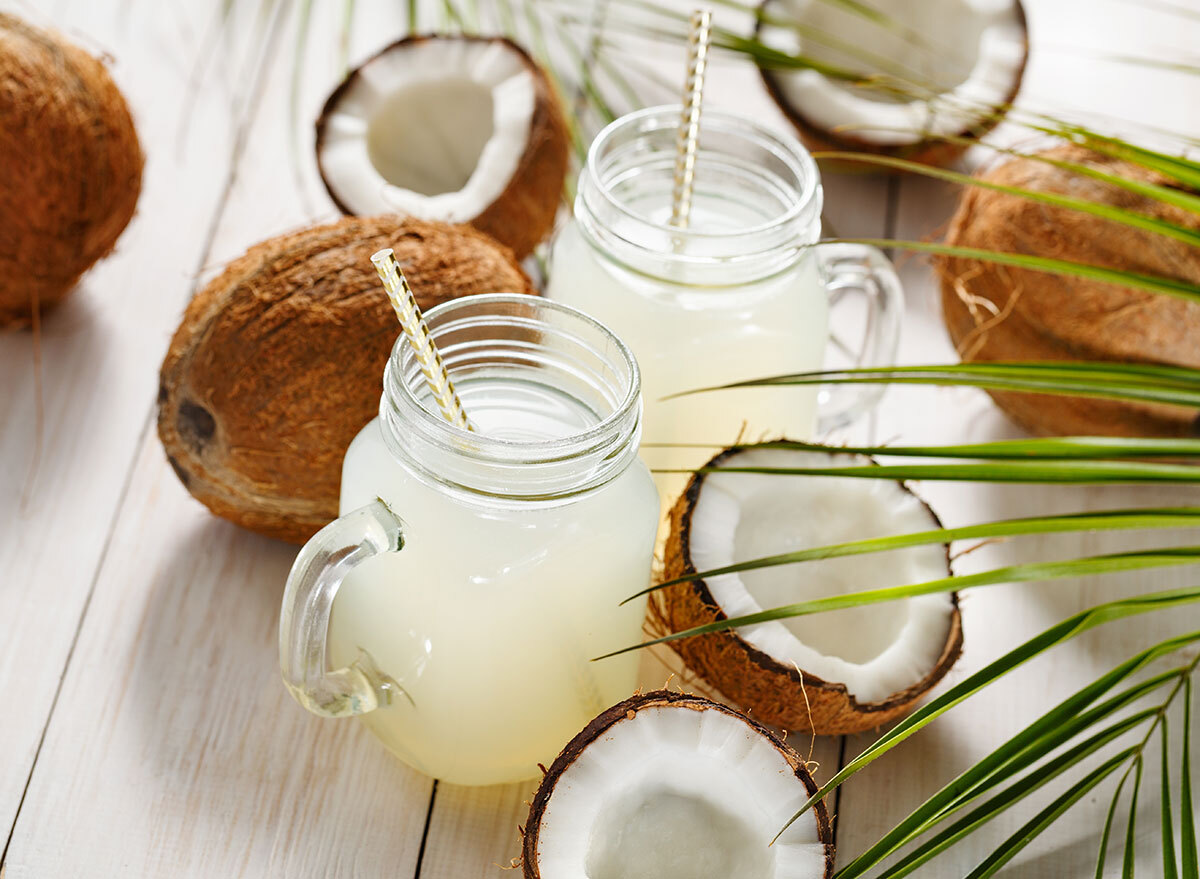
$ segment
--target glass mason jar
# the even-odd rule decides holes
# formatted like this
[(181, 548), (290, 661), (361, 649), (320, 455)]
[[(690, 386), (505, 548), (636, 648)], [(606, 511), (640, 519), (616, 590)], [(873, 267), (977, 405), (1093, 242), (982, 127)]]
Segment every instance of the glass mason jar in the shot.
[[(770, 438), (810, 439), (819, 426), (823, 431), (847, 423), (878, 401), (879, 389), (863, 385), (819, 392), (816, 385), (747, 388), (663, 399), (679, 392), (822, 368), (828, 340), (829, 302), (852, 292), (864, 296), (868, 308), (865, 336), (856, 358), (859, 365), (890, 364), (896, 351), (902, 302), (901, 286), (888, 260), (875, 248), (850, 244), (814, 245), (819, 237), (823, 193), (815, 162), (801, 144), (736, 115), (706, 109), (703, 116), (690, 221), (685, 230), (670, 226), (679, 107), (669, 106), (637, 111), (613, 122), (595, 138), (580, 177), (573, 220), (559, 230), (552, 248), (548, 296), (592, 314), (620, 335), (634, 351), (642, 370), (644, 400), (643, 458), (655, 471), (700, 467), (721, 446)], [(671, 505), (684, 485), (686, 474), (655, 473), (665, 507)]]
[(476, 432), (453, 427), (440, 416), (411, 349), (401, 336), (386, 367), (380, 413), (353, 441), (344, 457), (340, 518), (315, 535), (300, 552), (287, 582), (279, 634), (284, 681), (302, 705), (324, 716), (358, 715), (395, 755), (424, 773), (459, 784), (492, 784), (532, 778), (594, 715), (635, 690), (639, 655), (635, 652), (593, 663), (592, 658), (641, 641), (645, 602), (618, 603), (646, 587), (649, 577), (659, 507), (654, 484), (637, 456), (641, 413), (639, 369), (629, 348), (596, 320), (561, 304), (525, 295), (482, 295), (446, 302), (427, 313), (429, 327)]

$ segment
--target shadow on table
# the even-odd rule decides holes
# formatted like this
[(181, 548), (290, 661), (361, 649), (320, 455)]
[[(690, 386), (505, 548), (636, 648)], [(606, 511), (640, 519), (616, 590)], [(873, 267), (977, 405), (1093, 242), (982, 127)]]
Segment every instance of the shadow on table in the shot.
[(389, 859), (394, 872), (415, 856), (426, 814), (431, 782), (396, 761), (355, 722), (315, 718), (295, 703), (282, 684), (278, 666), (277, 626), (283, 585), (297, 548), (248, 533), (215, 518), (178, 535), (169, 561), (153, 578), (141, 622), (132, 690), (147, 697), (134, 700), (144, 758), (152, 764), (164, 815), (155, 820), (171, 825), (185, 850), (194, 833), (196, 843), (225, 838), (247, 863), (283, 868), (288, 875), (335, 875), (343, 868), (359, 875), (364, 859)]

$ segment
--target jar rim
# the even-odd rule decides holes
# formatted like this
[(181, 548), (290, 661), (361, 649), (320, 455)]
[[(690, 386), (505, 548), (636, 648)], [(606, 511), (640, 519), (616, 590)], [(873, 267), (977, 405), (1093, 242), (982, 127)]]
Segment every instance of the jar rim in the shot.
[(774, 130), (743, 114), (717, 109), (704, 109), (702, 126), (730, 133), (747, 134), (770, 147), (777, 157), (794, 172), (802, 184), (795, 202), (782, 213), (760, 224), (736, 229), (697, 230), (692, 228), (679, 229), (651, 219), (631, 209), (623, 200), (616, 198), (609, 187), (602, 184), (596, 172), (603, 164), (602, 153), (618, 135), (631, 128), (645, 133), (678, 127), (679, 105), (658, 105), (637, 110), (613, 120), (596, 136), (589, 147), (583, 172), (596, 179), (596, 190), (610, 207), (634, 222), (654, 226), (684, 240), (710, 240), (719, 241), (763, 235), (806, 218), (806, 213), (810, 212), (820, 190), (820, 173), (812, 156), (796, 138), (785, 138)]
[[(469, 431), (446, 420), (408, 378), (416, 357), (403, 334), (395, 342), (386, 367), (381, 412), (389, 447), (397, 455), (439, 483), (476, 494), (517, 499), (551, 499), (573, 496), (605, 483), (619, 473), (636, 455), (641, 413), (641, 375), (633, 351), (603, 323), (571, 306), (531, 294), (489, 293), (464, 296), (437, 305), (424, 314), (434, 341), (443, 333), (485, 327), (491, 319), (511, 328), (548, 332), (571, 344), (579, 344), (611, 366), (616, 375), (611, 410), (586, 428), (550, 440), (523, 440)], [(592, 462), (585, 481), (563, 470), (573, 462)], [(485, 338), (463, 343), (468, 357), (475, 350), (468, 346), (504, 342), (499, 333), (495, 339)], [(431, 455), (440, 456), (445, 473), (423, 463)], [(443, 354), (454, 378), (454, 357)], [(553, 325), (548, 315), (567, 320), (565, 324)], [(506, 349), (500, 348), (496, 359), (504, 363)], [(521, 316), (522, 311), (533, 308), (533, 317)], [(508, 486), (506, 479), (522, 484)]]

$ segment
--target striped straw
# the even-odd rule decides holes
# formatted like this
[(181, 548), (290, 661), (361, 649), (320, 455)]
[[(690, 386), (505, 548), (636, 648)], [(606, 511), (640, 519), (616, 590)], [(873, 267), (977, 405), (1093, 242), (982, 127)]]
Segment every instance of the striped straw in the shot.
[(688, 65), (681, 116), (678, 129), (672, 205), (671, 225), (678, 228), (687, 228), (689, 224), (705, 77), (709, 46), (711, 41), (712, 11), (698, 8), (690, 17)]
[(392, 248), (385, 248), (372, 255), (371, 260), (381, 280), (405, 334), (420, 365), (426, 382), (433, 395), (443, 417), (451, 424), (469, 430), (475, 430), (465, 412), (439, 353), (431, 338), (429, 330), (414, 295), (397, 262)]

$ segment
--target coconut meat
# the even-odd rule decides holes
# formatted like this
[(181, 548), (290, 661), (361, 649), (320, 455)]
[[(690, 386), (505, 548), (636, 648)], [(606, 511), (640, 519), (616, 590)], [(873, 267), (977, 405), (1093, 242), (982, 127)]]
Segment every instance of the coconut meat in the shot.
[[(894, 481), (748, 473), (707, 474), (692, 510), (689, 543), (690, 559), (698, 572), (737, 562), (853, 540), (939, 528), (931, 512), (917, 497)], [(948, 638), (954, 608), (949, 592), (768, 622), (737, 629), (743, 640), (781, 664), (844, 686), (861, 703), (879, 702), (920, 682), (935, 668)], [(935, 544), (885, 552), (803, 562), (705, 578), (710, 594), (727, 616), (739, 616), (796, 602), (876, 588), (922, 582), (948, 576), (945, 545)], [(867, 459), (774, 448), (744, 450), (721, 460), (720, 467), (812, 467), (859, 463)]]
[[(841, 4), (820, 0), (770, 0), (767, 15), (796, 23), (809, 33), (824, 32), (854, 45), (856, 52), (839, 51), (818, 38), (804, 39), (801, 29), (774, 26), (763, 29), (764, 43), (792, 54), (799, 54), (871, 77), (877, 77), (891, 89), (874, 88), (831, 78), (813, 70), (770, 72), (784, 100), (816, 128), (882, 146), (899, 146), (916, 143), (929, 137), (962, 134), (1008, 99), (1020, 77), (1026, 52), (1026, 31), (1018, 2), (1008, 0), (874, 0), (872, 6), (900, 27), (889, 27), (869, 21)], [(889, 59), (890, 66), (873, 66), (872, 59)]]
[(371, 59), (349, 80), (326, 115), (323, 139), (319, 146), (322, 174), (338, 202), (357, 214), (397, 212), (445, 222), (467, 222), (478, 216), (500, 197), (516, 171), (528, 144), (535, 104), (535, 78), (521, 55), (503, 41), (429, 39), (402, 44)]
[(559, 777), (540, 821), (537, 852), (539, 875), (548, 879), (694, 879), (699, 876), (737, 877), (741, 879), (804, 879), (824, 876), (826, 852), (815, 815), (810, 811), (793, 823), (774, 845), (769, 844), (784, 822), (803, 805), (809, 793), (777, 746), (740, 718), (722, 711), (679, 705), (662, 705), (631, 712), (591, 742)]

